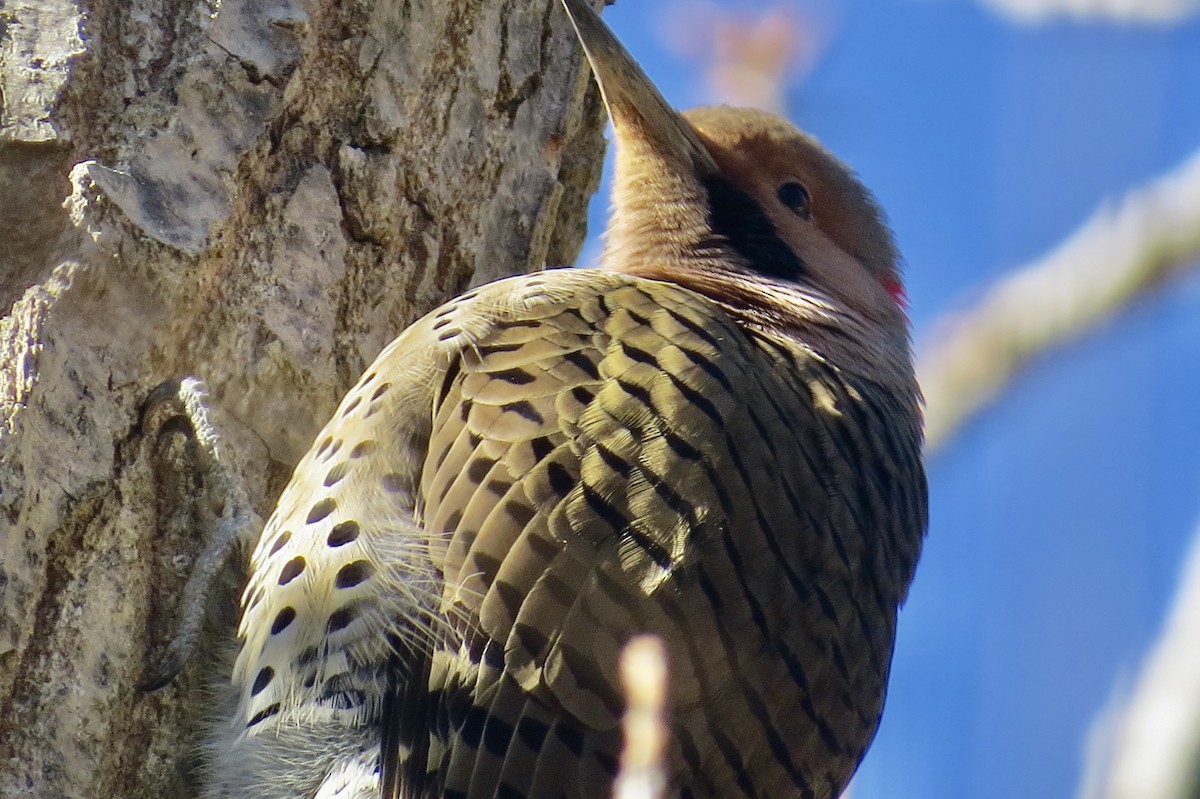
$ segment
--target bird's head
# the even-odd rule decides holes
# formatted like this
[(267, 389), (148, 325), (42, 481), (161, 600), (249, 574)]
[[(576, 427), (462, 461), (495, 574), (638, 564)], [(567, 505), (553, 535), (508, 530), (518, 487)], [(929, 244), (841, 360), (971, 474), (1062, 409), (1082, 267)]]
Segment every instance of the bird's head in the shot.
[(849, 168), (789, 121), (760, 110), (711, 106), (680, 113), (673, 110), (585, 0), (563, 0), (592, 66), (614, 125), (616, 146), (613, 211), (607, 234), (604, 261), (606, 268), (684, 284), (736, 309), (745, 309), (783, 327), (810, 331), (831, 315), (853, 318), (870, 328), (881, 327), (907, 351), (906, 320), (898, 253), (882, 214), (872, 195)]

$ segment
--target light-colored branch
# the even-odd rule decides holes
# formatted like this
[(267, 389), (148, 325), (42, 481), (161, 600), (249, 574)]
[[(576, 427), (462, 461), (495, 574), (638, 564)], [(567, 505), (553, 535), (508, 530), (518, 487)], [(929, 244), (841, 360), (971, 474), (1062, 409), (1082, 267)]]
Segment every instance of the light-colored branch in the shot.
[(1200, 263), (1200, 154), (1195, 153), (1177, 169), (1133, 191), (1114, 206), (1105, 204), (1062, 244), (1041, 259), (1002, 278), (986, 292), (978, 304), (939, 323), (918, 352), (918, 375), (926, 400), (927, 452), (936, 451), (964, 422), (996, 396), (1020, 368), (1036, 356), (1067, 341), (1073, 340), (1170, 276)]
[(1091, 748), (1080, 799), (1190, 799), (1198, 789), (1197, 764), (1200, 753), (1200, 529), (1198, 525), (1176, 598), (1165, 627), (1141, 669), (1130, 697), (1118, 697), (1117, 704), (1097, 722), (1096, 745)]
[(665, 785), (663, 755), (669, 733), (665, 724), (668, 670), (664, 645), (661, 639), (652, 635), (644, 635), (633, 639), (623, 650), (620, 662), (621, 679), (627, 702), (627, 708), (622, 722), (625, 741), (619, 772), (614, 785), (614, 799), (661, 799)]
[(1065, 17), (1086, 20), (1165, 25), (1174, 23), (1200, 12), (1200, 3), (1196, 0), (983, 0), (984, 4), (1018, 24), (1039, 24)]

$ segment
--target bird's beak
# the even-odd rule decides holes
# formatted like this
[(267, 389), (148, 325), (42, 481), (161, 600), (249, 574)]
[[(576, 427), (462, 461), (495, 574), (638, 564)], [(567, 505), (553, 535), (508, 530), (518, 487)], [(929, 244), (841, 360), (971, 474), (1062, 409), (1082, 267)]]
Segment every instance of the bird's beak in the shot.
[(640, 139), (656, 155), (692, 169), (697, 176), (717, 174), (718, 167), (692, 127), (671, 107), (592, 7), (589, 0), (562, 0), (594, 73), (607, 109), (617, 131), (619, 140)]

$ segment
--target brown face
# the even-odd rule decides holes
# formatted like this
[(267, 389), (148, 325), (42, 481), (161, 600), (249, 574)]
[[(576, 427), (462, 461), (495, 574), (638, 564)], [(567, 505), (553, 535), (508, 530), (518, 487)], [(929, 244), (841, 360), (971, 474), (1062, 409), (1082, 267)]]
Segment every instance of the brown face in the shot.
[(847, 168), (790, 123), (767, 113), (716, 107), (686, 111), (684, 117), (693, 126), (720, 169), (720, 177), (762, 210), (779, 240), (798, 257), (804, 268), (796, 280), (805, 282), (871, 316), (893, 315), (903, 295), (896, 263), (897, 256), (891, 235), (869, 193)]

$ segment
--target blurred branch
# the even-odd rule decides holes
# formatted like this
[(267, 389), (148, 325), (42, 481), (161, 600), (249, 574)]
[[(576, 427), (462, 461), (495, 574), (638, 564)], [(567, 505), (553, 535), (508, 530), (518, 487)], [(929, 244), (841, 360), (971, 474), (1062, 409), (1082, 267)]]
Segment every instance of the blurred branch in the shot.
[(1099, 745), (1090, 748), (1081, 799), (1195, 799), (1199, 790), (1196, 765), (1200, 756), (1200, 529), (1198, 525), (1174, 605), (1164, 630), (1146, 660), (1131, 696), (1099, 720)]
[(652, 635), (643, 635), (631, 640), (622, 652), (620, 663), (621, 679), (627, 702), (627, 708), (622, 722), (625, 741), (619, 772), (614, 785), (614, 799), (661, 799), (665, 785), (663, 754), (668, 738), (666, 724), (667, 666), (665, 649), (661, 639)]
[(1045, 351), (1075, 339), (1169, 277), (1200, 262), (1200, 152), (1196, 152), (1177, 169), (1127, 194), (1115, 207), (1104, 205), (1061, 245), (1041, 259), (1001, 278), (974, 307), (950, 316), (935, 328), (918, 354), (918, 374), (926, 400), (927, 452), (936, 451), (962, 424), (997, 395), (1020, 368)]
[(826, 48), (831, 38), (832, 21), (813, 8), (797, 6), (791, 3), (773, 2), (754, 10), (720, 6), (704, 0), (690, 0), (686, 4), (679, 2), (661, 28), (660, 37), (668, 50), (703, 66), (702, 94), (711, 102), (758, 108), (780, 114), (785, 113), (787, 94), (802, 82)]
[(1170, 24), (1200, 12), (1200, 2), (1196, 0), (983, 0), (985, 4), (1018, 24), (1038, 24), (1062, 17), (1069, 17), (1077, 19), (1131, 23)]

